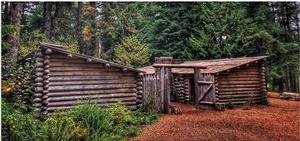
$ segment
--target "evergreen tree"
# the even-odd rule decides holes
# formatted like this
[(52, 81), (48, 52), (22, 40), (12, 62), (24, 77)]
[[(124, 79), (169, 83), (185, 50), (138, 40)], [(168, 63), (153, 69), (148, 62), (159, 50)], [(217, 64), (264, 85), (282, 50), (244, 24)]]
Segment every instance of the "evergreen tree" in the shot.
[(131, 36), (124, 38), (124, 40), (119, 44), (117, 46), (114, 50), (115, 53), (115, 57), (114, 61), (121, 64), (129, 66), (139, 67), (145, 64), (149, 61), (150, 53), (147, 46), (139, 40), (137, 36), (135, 35), (131, 35)]

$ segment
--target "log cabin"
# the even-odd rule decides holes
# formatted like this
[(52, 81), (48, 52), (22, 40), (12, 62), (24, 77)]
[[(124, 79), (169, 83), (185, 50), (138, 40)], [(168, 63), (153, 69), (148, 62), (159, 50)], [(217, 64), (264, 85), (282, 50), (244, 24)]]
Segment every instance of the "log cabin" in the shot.
[[(268, 56), (258, 56), (254, 57), (229, 58), (221, 59), (191, 61), (177, 60), (170, 57), (159, 57), (155, 58), (155, 64), (150, 66), (139, 68), (139, 70), (146, 72), (145, 77), (157, 73), (157, 66), (177, 66), (174, 68), (170, 68), (171, 75), (170, 78), (170, 97), (171, 101), (175, 101), (185, 103), (193, 103), (201, 107), (209, 107), (214, 106), (218, 109), (230, 103), (233, 104), (242, 104), (251, 101), (251, 103), (266, 103), (266, 82), (264, 61)], [(199, 69), (199, 73), (195, 72), (197, 69), (182, 67), (179, 66), (188, 66), (203, 67)], [(144, 88), (148, 89), (147, 83), (145, 83)], [(161, 65), (166, 64), (168, 65)]]
[(119, 101), (126, 105), (129, 109), (134, 109), (141, 104), (142, 86), (142, 79), (143, 71), (104, 60), (85, 55), (70, 52), (65, 50), (66, 47), (58, 45), (48, 44), (40, 44), (35, 54), (36, 65), (35, 82), (34, 107), (36, 112), (47, 114), (56, 110), (67, 109), (71, 108), (75, 105), (81, 103), (96, 103), (100, 105), (109, 105)]

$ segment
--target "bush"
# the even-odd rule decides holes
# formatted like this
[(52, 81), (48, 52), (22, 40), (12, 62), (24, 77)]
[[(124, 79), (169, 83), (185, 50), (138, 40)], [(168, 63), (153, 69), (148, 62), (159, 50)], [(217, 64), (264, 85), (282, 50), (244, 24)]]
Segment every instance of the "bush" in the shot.
[(156, 112), (155, 100), (153, 96), (149, 96), (145, 98), (143, 98), (142, 110), (146, 112), (152, 112), (150, 113)]
[(9, 103), (5, 100), (3, 98), (1, 102), (2, 118), (2, 128), (3, 128), (7, 129), (7, 133), (10, 141), (29, 141), (36, 140), (43, 137), (43, 131), (42, 133), (40, 129), (39, 131), (39, 125), (42, 123), (31, 113), (25, 113), (27, 112), (21, 110), (17, 104)]
[(119, 102), (108, 108), (103, 108), (96, 104), (88, 104), (80, 105), (68, 111), (57, 111), (50, 116), (44, 121), (42, 121), (36, 117), (32, 112), (27, 112), (19, 108), (20, 103), (13, 104), (2, 100), (2, 127), (6, 127), (8, 129), (9, 140), (14, 141), (70, 141), (74, 140), (89, 141), (110, 141), (125, 140), (126, 138), (134, 136), (138, 134), (138, 128), (140, 125), (149, 124), (158, 119), (158, 115), (154, 113), (149, 113), (141, 111), (142, 110), (131, 111), (125, 108), (121, 102)]

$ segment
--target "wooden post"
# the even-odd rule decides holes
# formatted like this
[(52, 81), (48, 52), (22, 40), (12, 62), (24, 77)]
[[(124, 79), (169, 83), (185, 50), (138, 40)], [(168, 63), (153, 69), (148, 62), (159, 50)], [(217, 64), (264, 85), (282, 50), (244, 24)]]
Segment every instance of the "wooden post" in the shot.
[(162, 78), (161, 77), (160, 72), (161, 68), (159, 66), (157, 69), (156, 67), (156, 72), (155, 74), (157, 79), (156, 80), (156, 94), (155, 98), (156, 96), (155, 100), (156, 98), (155, 104), (156, 102), (157, 111), (160, 112), (161, 112), (160, 105), (161, 101), (160, 92), (161, 94), (161, 90), (160, 86), (161, 87), (160, 83)]
[(165, 85), (165, 67), (161, 67), (160, 70), (160, 100), (161, 98), (160, 105), (160, 111), (163, 112), (164, 112), (164, 99)]
[(198, 67), (195, 67), (194, 70), (194, 80), (195, 84), (194, 82), (195, 88), (195, 102), (196, 106), (199, 105), (199, 101), (198, 100), (200, 97), (200, 93), (198, 81), (200, 81), (200, 71)]
[(170, 98), (170, 68), (165, 68), (165, 79), (164, 88), (165, 86), (164, 91), (164, 111), (165, 113), (169, 113), (170, 111), (169, 112)]

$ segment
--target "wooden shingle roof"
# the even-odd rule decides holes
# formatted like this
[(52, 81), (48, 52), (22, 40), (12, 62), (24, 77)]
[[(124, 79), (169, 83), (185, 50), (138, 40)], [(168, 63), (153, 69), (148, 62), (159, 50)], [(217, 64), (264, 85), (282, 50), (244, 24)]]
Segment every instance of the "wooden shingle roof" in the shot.
[[(206, 67), (206, 69), (201, 69), (201, 72), (204, 73), (216, 73), (220, 72), (233, 68), (240, 66), (257, 61), (267, 58), (267, 56), (258, 56), (254, 57), (247, 57), (233, 58), (217, 59), (207, 60), (189, 61), (185, 61), (182, 63), (180, 64), (192, 65)], [(193, 74), (194, 72), (195, 71), (191, 68), (172, 68), (172, 73), (187, 74)], [(142, 71), (143, 71), (149, 74), (154, 73), (155, 71), (154, 67), (150, 66), (145, 66), (147, 67), (142, 67), (138, 69)]]
[(84, 59), (88, 59), (92, 62), (96, 62), (104, 64), (108, 64), (109, 66), (118, 68), (127, 69), (129, 71), (145, 73), (141, 70), (137, 69), (130, 67), (129, 67), (112, 62), (105, 60), (101, 59), (86, 55), (75, 53), (66, 50), (63, 48), (67, 48), (67, 47), (59, 45), (43, 43), (42, 43), (38, 46), (42, 49), (48, 49), (48, 48), (55, 52), (60, 52), (58, 53), (66, 54), (66, 56), (71, 54), (72, 56)]

